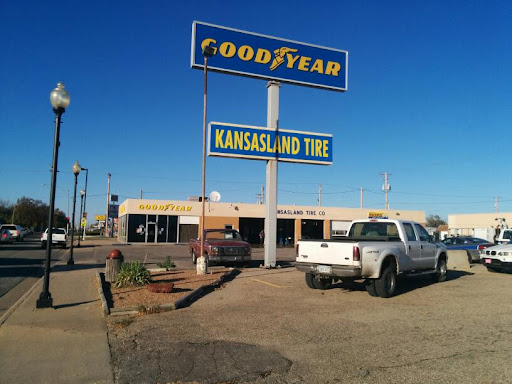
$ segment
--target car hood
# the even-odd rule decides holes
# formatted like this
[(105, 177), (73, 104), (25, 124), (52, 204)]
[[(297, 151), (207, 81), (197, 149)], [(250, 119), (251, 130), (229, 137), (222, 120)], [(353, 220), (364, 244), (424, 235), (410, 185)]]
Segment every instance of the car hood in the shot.
[(511, 252), (512, 250), (512, 244), (500, 244), (502, 245), (497, 245), (490, 247), (486, 248), (485, 251), (496, 251), (496, 252), (500, 251), (504, 251)]
[(250, 244), (244, 241), (240, 240), (227, 240), (213, 239), (211, 240), (207, 239), (208, 244), (212, 246), (217, 246), (232, 247), (236, 246), (240, 247), (245, 246), (250, 246)]

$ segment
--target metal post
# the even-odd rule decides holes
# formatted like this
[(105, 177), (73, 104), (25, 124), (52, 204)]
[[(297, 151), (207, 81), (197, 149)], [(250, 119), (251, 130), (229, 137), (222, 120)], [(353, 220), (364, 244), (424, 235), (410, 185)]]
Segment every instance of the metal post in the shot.
[[(266, 196), (265, 219), (265, 239), (264, 268), (274, 268), (276, 265), (276, 250), (277, 228), (277, 182), (278, 160), (267, 160), (266, 171)], [(276, 129), (276, 141), (278, 138), (279, 114), (279, 93), (280, 83), (275, 81), (270, 81), (267, 85), (267, 95), (268, 99), (267, 108), (267, 127)]]
[[(86, 178), (84, 191), (85, 191), (83, 199), (83, 213), (85, 217), (86, 215), (86, 205), (87, 189), (88, 173), (88, 169), (85, 169), (86, 173)], [(84, 226), (83, 233), (83, 239), (81, 240), (85, 241), (86, 231), (86, 226)], [(86, 221), (87, 223), (87, 218)], [(84, 169), (83, 167), (82, 169)]]
[(49, 219), (48, 224), (46, 256), (44, 273), (43, 288), (36, 303), (36, 308), (48, 308), (53, 306), (53, 300), (49, 291), (50, 266), (51, 260), (53, 225), (55, 202), (56, 181), (57, 173), (58, 155), (60, 130), (61, 116), (64, 112), (64, 108), (54, 108), (55, 116), (56, 114), (55, 124), (54, 147), (53, 156), (51, 185), (50, 196)]
[(105, 223), (104, 236), (109, 238), (108, 227), (109, 211), (110, 185), (111, 174), (109, 172), (108, 174), (107, 193), (107, 203), (106, 210)]
[(207, 57), (205, 54), (204, 59), (204, 91), (203, 114), (203, 141), (202, 164), (202, 192), (201, 196), (202, 206), (200, 228), (200, 254), (197, 260), (197, 275), (207, 274), (207, 266), (206, 259), (204, 255), (204, 239), (205, 217), (205, 183), (206, 161), (206, 131), (207, 109)]
[(73, 176), (75, 176), (75, 180), (73, 198), (73, 208), (71, 226), (71, 237), (70, 250), (70, 254), (69, 258), (67, 262), (68, 265), (73, 265), (74, 263), (73, 255), (74, 241), (74, 237), (75, 217), (76, 197), (77, 183), (78, 173)]
[(360, 191), (360, 208), (363, 209), (363, 192), (364, 190), (361, 186)]

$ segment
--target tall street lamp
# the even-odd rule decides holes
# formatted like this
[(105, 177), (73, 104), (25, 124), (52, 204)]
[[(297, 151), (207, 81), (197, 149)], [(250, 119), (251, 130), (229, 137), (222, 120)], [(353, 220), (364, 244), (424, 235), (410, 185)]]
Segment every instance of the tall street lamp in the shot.
[(71, 234), (70, 256), (67, 262), (68, 265), (74, 265), (73, 252), (74, 239), (75, 217), (76, 197), (77, 183), (77, 179), (80, 172), (82, 168), (77, 160), (73, 166), (72, 171), (75, 177), (74, 189), (73, 196), (73, 211), (72, 215)]
[[(82, 189), (80, 192), (81, 197), (80, 208), (79, 226), (78, 233), (78, 242), (77, 247), (80, 247), (81, 231), (82, 210), (83, 208), (83, 201), (85, 193), (84, 189), (83, 191)], [(84, 169), (83, 167), (82, 170)]]
[(204, 94), (203, 117), (203, 141), (202, 164), (202, 195), (201, 193), (202, 209), (200, 231), (200, 256), (197, 260), (197, 274), (202, 275), (207, 273), (207, 267), (206, 260), (204, 256), (204, 238), (205, 216), (205, 183), (206, 161), (206, 131), (207, 109), (207, 64), (208, 58), (213, 56), (215, 53), (215, 48), (205, 45), (202, 50), (204, 58)]
[(56, 179), (57, 175), (58, 155), (61, 117), (70, 102), (70, 96), (63, 83), (59, 82), (54, 90), (50, 93), (50, 100), (56, 117), (55, 120), (55, 128), (53, 152), (52, 174), (50, 194), (50, 201), (48, 226), (46, 248), (46, 255), (43, 285), (43, 289), (36, 303), (36, 308), (47, 308), (52, 307), (53, 301), (49, 289), (50, 266), (51, 258), (54, 210), (55, 204)]

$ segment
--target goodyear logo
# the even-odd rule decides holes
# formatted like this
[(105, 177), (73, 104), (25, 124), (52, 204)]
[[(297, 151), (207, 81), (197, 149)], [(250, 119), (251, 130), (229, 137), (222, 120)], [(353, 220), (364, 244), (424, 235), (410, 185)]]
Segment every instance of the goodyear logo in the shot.
[(272, 80), (342, 91), (347, 90), (347, 74), (348, 54), (344, 51), (285, 40), (198, 22), (194, 22), (193, 26), (192, 67), (202, 69), (204, 65), (204, 59), (202, 53), (205, 46), (213, 47), (213, 56), (208, 59), (208, 68), (215, 71)]
[(332, 164), (332, 135), (279, 129), (278, 133), (273, 129), (259, 127), (213, 122), (209, 124), (209, 137), (208, 150), (210, 156), (233, 157), (264, 160), (275, 159), (282, 161), (318, 164)]

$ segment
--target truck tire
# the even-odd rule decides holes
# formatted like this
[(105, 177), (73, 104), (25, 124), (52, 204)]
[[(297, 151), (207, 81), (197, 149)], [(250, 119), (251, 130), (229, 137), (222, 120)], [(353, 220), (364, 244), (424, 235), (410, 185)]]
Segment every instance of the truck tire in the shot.
[(442, 282), (446, 280), (447, 274), (447, 266), (446, 259), (441, 257), (438, 261), (435, 272), (432, 276), (433, 280), (436, 282)]
[(375, 280), (373, 279), (367, 279), (365, 282), (365, 286), (366, 290), (370, 296), (375, 297), (379, 296), (378, 295), (375, 286)]
[(374, 280), (375, 287), (377, 295), (382, 298), (388, 298), (392, 296), (395, 290), (396, 286), (396, 268), (394, 264), (392, 264), (385, 268), (382, 273), (380, 278)]
[(323, 290), (330, 289), (332, 285), (332, 278), (323, 278), (315, 277), (313, 281), (313, 283), (316, 289)]
[(314, 282), (315, 277), (313, 274), (309, 273), (305, 273), (305, 280), (308, 287), (312, 289), (316, 289), (316, 285), (315, 287)]
[(41, 249), (45, 249), (46, 247), (46, 241), (42, 241), (41, 244)]
[(197, 258), (194, 251), (192, 249), (191, 253), (192, 259), (193, 264), (197, 264)]

